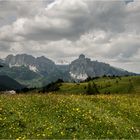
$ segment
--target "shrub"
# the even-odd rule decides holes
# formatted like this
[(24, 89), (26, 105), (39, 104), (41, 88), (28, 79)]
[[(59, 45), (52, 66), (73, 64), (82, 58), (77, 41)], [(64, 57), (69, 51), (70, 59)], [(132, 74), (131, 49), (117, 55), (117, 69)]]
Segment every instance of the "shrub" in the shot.
[(42, 90), (38, 92), (46, 93), (44, 92), (51, 92), (58, 91), (60, 89), (61, 83), (64, 81), (58, 80), (55, 82), (53, 82), (42, 88)]
[(87, 89), (86, 92), (87, 95), (94, 95), (99, 93), (97, 86), (94, 82), (90, 83), (92, 82), (88, 82), (87, 88), (85, 89)]

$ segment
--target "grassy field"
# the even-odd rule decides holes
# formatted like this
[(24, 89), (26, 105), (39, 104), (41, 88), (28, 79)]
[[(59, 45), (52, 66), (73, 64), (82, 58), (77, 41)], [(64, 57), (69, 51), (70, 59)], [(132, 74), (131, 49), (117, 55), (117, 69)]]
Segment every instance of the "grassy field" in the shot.
[(139, 139), (140, 137), (140, 95), (98, 95), (94, 96), (76, 95), (22, 95), (0, 95), (0, 107), (0, 138), (6, 139), (15, 138), (23, 139), (30, 138), (50, 138), (58, 138), (62, 139), (67, 138), (81, 138), (79, 139), (88, 138), (112, 138)]
[[(63, 83), (61, 87), (59, 92), (51, 94), (34, 94), (4, 95), (0, 95), (0, 138), (4, 139), (64, 139), (70, 138), (71, 139), (107, 139), (105, 138), (114, 139), (140, 139), (140, 96), (139, 92), (140, 86), (140, 77), (124, 77), (116, 83), (116, 79), (110, 79), (106, 78), (94, 80), (98, 87), (100, 84), (100, 95), (94, 95), (89, 96), (85, 95), (82, 95), (85, 91), (85, 85), (88, 83), (77, 84)], [(108, 79), (110, 85), (108, 90), (112, 91), (110, 95), (103, 94), (107, 89)], [(128, 90), (130, 82), (132, 83), (131, 90), (129, 90), (129, 94), (126, 94)], [(82, 93), (80, 95), (77, 93)]]

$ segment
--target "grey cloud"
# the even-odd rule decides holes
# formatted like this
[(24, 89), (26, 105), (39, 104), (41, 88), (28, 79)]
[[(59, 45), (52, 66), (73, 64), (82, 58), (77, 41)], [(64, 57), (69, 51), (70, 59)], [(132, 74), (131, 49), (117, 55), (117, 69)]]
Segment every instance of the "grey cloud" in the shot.
[[(56, 3), (49, 8), (49, 7), (45, 9), (45, 7), (35, 12), (37, 12), (35, 16), (31, 17), (30, 18), (26, 17), (27, 19), (23, 25), (24, 29), (24, 32), (19, 32), (18, 34), (30, 40), (58, 40), (66, 38), (66, 39), (73, 40), (77, 40), (83, 34), (91, 30), (101, 30), (113, 32), (124, 32), (125, 28), (125, 25), (124, 20), (126, 17), (126, 12), (125, 10), (126, 6), (124, 2), (119, 2), (115, 1), (111, 2), (91, 1), (77, 0), (75, 3), (75, 0), (68, 1), (58, 0), (58, 3)], [(24, 8), (24, 6), (22, 6), (22, 7), (18, 13), (22, 12), (22, 8), (23, 9), (25, 10), (30, 8)], [(23, 12), (24, 14), (28, 16), (29, 13), (30, 16), (30, 12), (27, 10), (27, 13)]]
[(10, 13), (14, 13), (12, 14), (19, 17), (23, 17), (26, 16), (26, 17), (35, 15), (36, 13), (36, 11), (37, 13), (39, 9), (42, 8), (42, 0), (41, 1), (39, 0), (34, 1), (34, 0), (25, 1), (19, 0), (4, 0), (0, 1), (0, 12), (1, 10), (0, 16), (4, 16), (3, 17), (10, 14)]
[(81, 53), (84, 53), (88, 56), (97, 59), (109, 62), (115, 61), (120, 64), (131, 62), (135, 62), (140, 59), (139, 55), (140, 37), (140, 1), (128, 2), (132, 0), (118, 1), (112, 1), (82, 0), (44, 0), (18, 1), (8, 0), (6, 1), (0, 1), (0, 50), (1, 50), (0, 54), (3, 55), (10, 53), (27, 53), (32, 54), (37, 56), (44, 55), (55, 60), (60, 58), (63, 59), (71, 60)]
[(114, 39), (112, 42), (111, 44), (110, 42), (110, 47), (107, 53), (104, 54), (105, 57), (118, 59), (119, 61), (123, 61), (124, 59), (124, 61), (129, 60), (138, 54), (140, 49), (140, 36), (137, 38), (136, 39), (133, 35), (133, 37), (128, 37), (126, 34), (124, 37), (124, 34), (118, 38)]
[[(47, 9), (40, 15), (38, 15), (34, 18), (26, 22), (24, 26), (26, 31), (22, 34), (21, 34), (29, 39), (38, 40), (59, 40), (65, 38), (72, 40), (77, 39), (77, 37), (81, 36), (82, 33), (86, 32), (86, 28), (88, 23), (88, 11), (86, 4), (84, 6), (84, 3), (80, 5), (81, 2), (79, 1), (80, 2), (75, 5), (70, 5), (72, 6), (66, 5), (67, 2), (63, 2), (65, 3), (64, 6), (57, 5), (53, 8), (49, 10)], [(71, 7), (73, 6), (73, 8), (68, 8), (66, 7)]]
[(4, 42), (0, 41), (0, 52), (11, 50), (10, 49), (9, 43)]
[[(125, 8), (126, 6), (124, 2), (115, 2), (117, 1), (110, 2), (106, 2), (104, 3), (100, 1), (99, 2), (95, 1), (83, 1), (81, 0), (74, 4), (75, 8), (67, 8), (67, 6), (71, 7), (74, 5), (68, 5), (64, 4), (60, 7), (61, 4), (59, 5), (56, 4), (56, 6), (54, 5), (50, 11), (45, 11), (49, 13), (45, 13), (44, 11), (43, 15), (38, 16), (33, 19), (29, 20), (25, 25), (25, 31), (27, 27), (27, 32), (24, 33), (23, 36), (33, 40), (57, 40), (65, 38), (72, 40), (76, 39), (76, 40), (83, 34), (91, 30), (96, 30), (98, 29), (113, 32), (123, 32), (125, 29), (125, 25), (124, 20), (126, 15)], [(59, 26), (54, 25), (57, 21), (58, 19), (59, 23)], [(41, 23), (36, 20), (38, 17), (38, 20), (42, 21)], [(67, 2), (61, 1), (64, 3), (70, 3), (66, 1)], [(95, 8), (98, 7), (98, 9)]]

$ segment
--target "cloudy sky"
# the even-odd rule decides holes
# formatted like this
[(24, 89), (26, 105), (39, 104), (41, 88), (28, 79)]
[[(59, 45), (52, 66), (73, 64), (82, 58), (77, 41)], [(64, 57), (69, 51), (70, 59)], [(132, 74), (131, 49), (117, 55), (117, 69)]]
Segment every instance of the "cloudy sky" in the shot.
[(54, 60), (57, 62), (63, 61), (68, 62), (78, 57), (77, 56), (82, 53), (88, 57), (90, 57), (94, 60), (97, 60), (105, 62), (115, 66), (123, 68), (127, 70), (140, 73), (140, 0), (0, 0), (0, 57), (3, 58), (9, 54), (19, 54), (24, 53), (31, 54), (35, 56), (39, 56), (43, 55)]

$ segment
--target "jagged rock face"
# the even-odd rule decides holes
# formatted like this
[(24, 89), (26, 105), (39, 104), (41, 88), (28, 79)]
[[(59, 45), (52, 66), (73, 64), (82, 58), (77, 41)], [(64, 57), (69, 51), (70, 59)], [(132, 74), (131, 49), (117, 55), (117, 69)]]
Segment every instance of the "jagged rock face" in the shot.
[(6, 57), (5, 62), (7, 64), (11, 67), (15, 67), (14, 66), (18, 67), (23, 66), (28, 67), (31, 71), (38, 72), (43, 72), (48, 74), (53, 71), (55, 70), (55, 65), (53, 61), (49, 60), (49, 59), (42, 56), (43, 57), (40, 57), (36, 58), (30, 55), (24, 54), (20, 54), (22, 55), (15, 55), (17, 56), (10, 55)]
[[(6, 57), (5, 62), (8, 66), (3, 69), (4, 70), (0, 70), (0, 74), (4, 74), (8, 75), (17, 80), (20, 81), (22, 80), (23, 83), (31, 83), (31, 85), (35, 85), (36, 86), (38, 84), (32, 84), (39, 81), (39, 83), (45, 84), (45, 85), (53, 81), (55, 81), (60, 78), (63, 78), (64, 76), (64, 72), (61, 72), (61, 70), (59, 70), (53, 61), (43, 56), (42, 57), (38, 57), (36, 58), (30, 55), (22, 54), (20, 55), (15, 55), (17, 56), (10, 55)], [(19, 71), (19, 73), (15, 73), (18, 71)]]
[(118, 75), (118, 76), (130, 74), (126, 71), (120, 70), (116, 68), (112, 67), (108, 64), (103, 63), (101, 62), (95, 61), (91, 61), (91, 60), (87, 58), (86, 59), (84, 55), (80, 55), (78, 59), (73, 61), (70, 65), (69, 70), (70, 76), (71, 74), (72, 79), (77, 80), (84, 80), (88, 77), (90, 77), (88, 76), (93, 77), (107, 75)]
[(5, 63), (12, 67), (13, 66), (22, 66), (35, 65), (35, 58), (33, 56), (24, 54), (20, 54), (22, 55), (15, 55), (17, 56), (9, 55), (7, 56), (5, 60)]
[(36, 60), (36, 65), (39, 71), (43, 72), (44, 73), (48, 73), (48, 74), (56, 70), (56, 67), (54, 62), (43, 56), (42, 57), (38, 57)]
[(91, 77), (95, 76), (94, 68), (92, 63), (90, 59), (86, 58), (85, 57), (84, 55), (80, 55), (78, 59), (73, 61), (70, 65), (70, 69), (69, 70), (70, 74), (73, 79), (81, 80), (85, 80), (88, 76), (93, 76)]
[(95, 77), (105, 75), (119, 75), (117, 76), (124, 75), (134, 75), (134, 73), (130, 73), (126, 71), (122, 70), (112, 67), (108, 64), (103, 63), (96, 61), (92, 61), (84, 56), (83, 54), (79, 56), (79, 58), (75, 60), (69, 65), (57, 65), (51, 60), (43, 56), (42, 57), (38, 57), (36, 58), (30, 55), (24, 54), (20, 54), (22, 55), (15, 55), (17, 56), (10, 55), (6, 57), (5, 61), (1, 61), (8, 65), (3, 66), (5, 67), (0, 69), (0, 74), (3, 75), (7, 75), (20, 82), (21, 81), (26, 83), (30, 83), (32, 86), (36, 82), (35, 86), (36, 85), (38, 85), (38, 81), (41, 84), (45, 85), (49, 83), (58, 79), (62, 79), (65, 81), (80, 81), (84, 80), (88, 77)]

